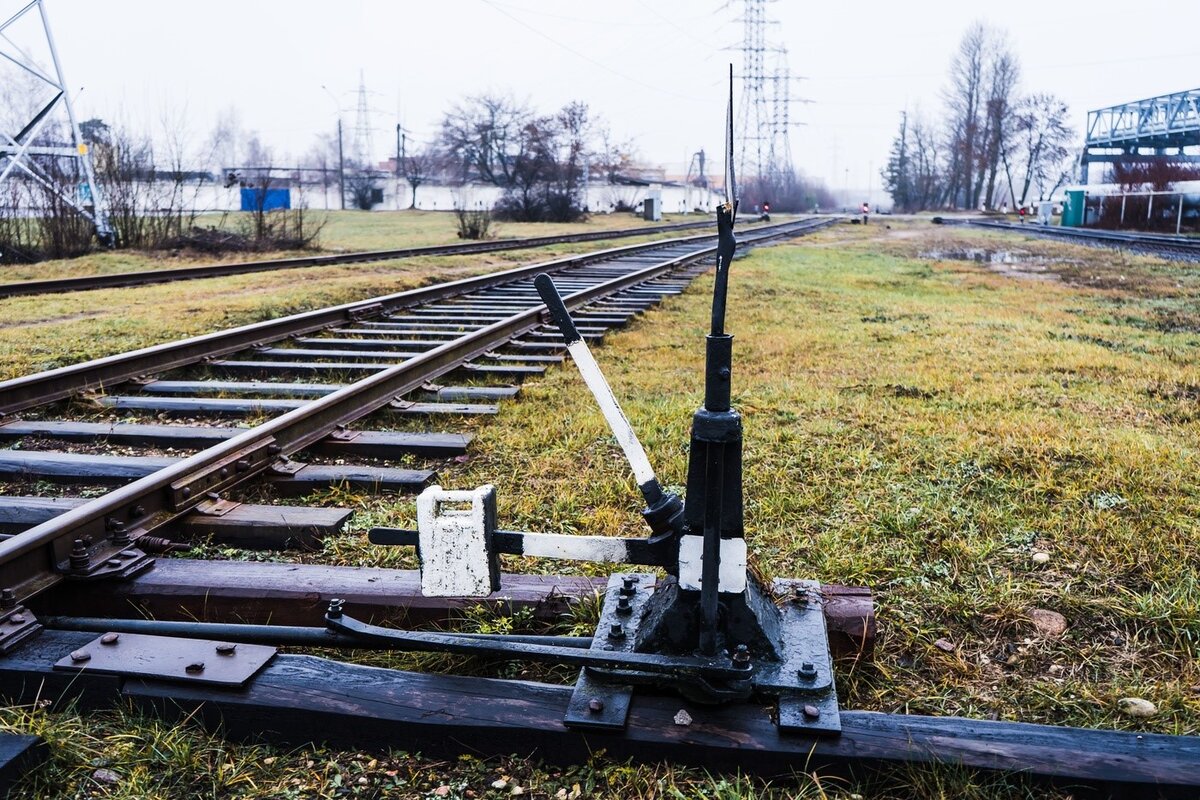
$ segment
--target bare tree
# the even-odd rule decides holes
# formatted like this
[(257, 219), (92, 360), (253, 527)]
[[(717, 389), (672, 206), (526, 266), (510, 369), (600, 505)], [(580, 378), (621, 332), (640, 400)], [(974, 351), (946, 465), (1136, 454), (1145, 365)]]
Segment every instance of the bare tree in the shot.
[(534, 143), (526, 130), (534, 115), (528, 107), (507, 96), (487, 94), (469, 98), (454, 107), (444, 116), (442, 124), (442, 143), (448, 156), (459, 166), (459, 179), (465, 181), (473, 178), (504, 188), (512, 186), (515, 180), (514, 170), (517, 164), (529, 158), (528, 148)]
[(949, 152), (947, 198), (950, 205), (971, 204), (971, 187), (979, 146), (980, 121), (988, 32), (983, 23), (975, 22), (965, 32), (951, 63), (950, 84), (943, 93), (947, 114), (947, 141)]
[(996, 32), (992, 38), (989, 49), (988, 74), (988, 93), (986, 103), (985, 126), (982, 157), (979, 167), (971, 207), (982, 205), (991, 208), (993, 204), (997, 175), (1003, 153), (1012, 134), (1014, 102), (1014, 95), (1019, 78), (1019, 70), (1015, 57), (1010, 50), (1005, 36)]
[(438, 165), (438, 156), (435, 150), (429, 147), (423, 147), (415, 153), (406, 155), (400, 159), (399, 169), (411, 190), (410, 208), (416, 209), (417, 191), (419, 187), (429, 181), (433, 175)]
[(1049, 93), (1038, 93), (1022, 98), (1014, 113), (1014, 155), (1021, 177), (1019, 193), (1013, 189), (1010, 177), (1010, 191), (1016, 203), (1023, 206), (1029, 201), (1032, 188), (1037, 184), (1039, 196), (1045, 197), (1056, 188), (1063, 173), (1062, 166), (1069, 156), (1069, 150), (1074, 134), (1067, 123), (1070, 108), (1059, 98)]

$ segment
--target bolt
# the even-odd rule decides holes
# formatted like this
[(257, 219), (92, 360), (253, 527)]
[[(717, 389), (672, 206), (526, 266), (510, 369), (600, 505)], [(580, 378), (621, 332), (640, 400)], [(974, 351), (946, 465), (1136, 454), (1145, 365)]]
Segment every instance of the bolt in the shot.
[(229, 476), (229, 469), (226, 467), (222, 467), (220, 470), (220, 477), (224, 478)]
[(231, 656), (235, 654), (236, 648), (236, 644), (230, 643), (221, 643), (216, 646), (216, 652), (221, 655), (226, 656)]
[(185, 668), (186, 672), (190, 674), (197, 674), (204, 671), (205, 666), (203, 662), (195, 662), (188, 664)]
[(751, 657), (746, 644), (739, 644), (735, 649), (732, 659), (733, 664), (740, 669), (750, 669)]
[(0, 609), (10, 609), (16, 606), (16, 596), (14, 590), (11, 588), (0, 589)]
[(113, 544), (119, 546), (124, 546), (131, 543), (131, 539), (124, 523), (120, 521), (114, 520), (110, 528), (112, 532), (111, 539)]
[(634, 586), (636, 582), (636, 579), (632, 577), (625, 577), (623, 580), (623, 584), (619, 591), (620, 594), (624, 596), (632, 596), (635, 592)]
[(26, 617), (22, 614), (18, 613), (13, 615), (9, 618), (9, 622), (14, 625), (23, 625), (26, 621)]
[(131, 515), (134, 519), (145, 515), (146, 511), (145, 507), (141, 505), (135, 505), (132, 510)]
[(809, 599), (807, 590), (802, 587), (797, 587), (795, 591), (795, 595), (794, 599), (797, 604), (807, 605)]
[(86, 662), (91, 658), (91, 654), (86, 651), (78, 650), (71, 653), (70, 656), (72, 662), (77, 663)]
[(282, 452), (282, 447), (277, 444), (273, 444), (268, 446), (268, 454), (276, 455)]
[(817, 671), (814, 664), (810, 662), (803, 662), (797, 674), (802, 680), (809, 681), (815, 680), (817, 676)]
[(339, 618), (342, 616), (344, 604), (344, 599), (330, 599), (327, 611), (327, 616), (334, 618)]
[(119, 639), (119, 634), (115, 632), (110, 632), (103, 635), (100, 640), (103, 645), (115, 645)]
[(190, 498), (193, 492), (191, 487), (185, 487), (181, 490), (181, 494), (184, 499)]
[(239, 459), (235, 465), (238, 471), (247, 471), (250, 467), (250, 461), (247, 459)]
[(623, 616), (631, 614), (632, 610), (632, 606), (628, 597), (620, 597), (617, 604), (616, 613)]
[(123, 562), (121, 559), (116, 558), (112, 558), (105, 562), (105, 566), (110, 567), (118, 567), (122, 566)]
[(588, 709), (590, 713), (597, 714), (603, 711), (604, 707), (604, 702), (598, 698), (594, 698), (588, 701)]
[(810, 720), (814, 720), (819, 719), (821, 713), (819, 708), (814, 705), (806, 704), (803, 709), (804, 717)]
[(620, 623), (612, 623), (608, 633), (608, 639), (617, 641), (622, 640), (627, 636), (623, 627)]
[(69, 557), (69, 565), (72, 570), (86, 570), (90, 565), (90, 557), (83, 539), (75, 539)]

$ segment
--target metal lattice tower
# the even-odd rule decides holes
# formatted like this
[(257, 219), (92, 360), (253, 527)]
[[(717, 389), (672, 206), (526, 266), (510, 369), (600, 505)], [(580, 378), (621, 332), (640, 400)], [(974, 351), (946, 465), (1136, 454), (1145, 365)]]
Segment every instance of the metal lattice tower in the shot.
[(777, 50), (773, 71), (769, 78), (771, 111), (770, 120), (767, 167), (767, 176), (776, 181), (792, 173), (792, 165), (789, 130), (792, 124), (790, 117), (790, 106), (793, 101), (791, 94), (791, 77), (786, 46)]
[[(43, 0), (30, 0), (6, 17), (0, 17), (0, 61), (17, 75), (23, 75), (42, 95), (31, 113), (0, 123), (0, 183), (21, 178), (37, 184), (56, 195), (92, 223), (100, 240), (106, 243), (112, 242), (113, 232), (95, 175), (88, 147), (81, 137), (77, 120), (61, 67)], [(62, 173), (73, 175), (74, 185), (64, 187), (62, 177), (54, 175), (63, 167)], [(0, 0), (0, 9), (9, 4)]]
[(352, 153), (354, 162), (360, 169), (369, 169), (372, 164), (371, 160), (373, 151), (371, 126), (367, 92), (363, 75), (360, 70), (360, 83), (358, 91), (358, 97)]
[(765, 5), (770, 0), (743, 0), (743, 37), (740, 48), (743, 58), (741, 77), (742, 87), (738, 120), (738, 140), (740, 147), (738, 158), (738, 171), (743, 178), (760, 177), (769, 174), (767, 159), (770, 143), (769, 116), (770, 107), (766, 94), (766, 79), (764, 65), (766, 50), (765, 28), (767, 24)]

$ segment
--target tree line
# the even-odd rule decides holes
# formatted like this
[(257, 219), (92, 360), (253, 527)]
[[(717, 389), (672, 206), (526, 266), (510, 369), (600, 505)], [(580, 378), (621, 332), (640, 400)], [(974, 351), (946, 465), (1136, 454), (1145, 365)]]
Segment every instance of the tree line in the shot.
[(882, 176), (897, 210), (910, 211), (945, 208), (992, 209), (1006, 205), (1025, 206), (1050, 195), (1073, 178), (1078, 157), (1072, 146), (1077, 136), (1068, 124), (1069, 108), (1064, 101), (1050, 93), (1021, 93), (1020, 66), (1004, 31), (976, 22), (966, 30), (951, 60), (947, 83), (941, 94), (940, 114), (933, 120), (921, 110), (903, 112)]

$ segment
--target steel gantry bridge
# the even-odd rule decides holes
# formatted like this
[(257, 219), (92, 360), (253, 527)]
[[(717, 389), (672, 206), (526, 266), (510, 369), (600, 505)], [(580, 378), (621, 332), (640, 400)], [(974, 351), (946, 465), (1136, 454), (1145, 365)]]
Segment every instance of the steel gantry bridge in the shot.
[(1200, 162), (1200, 88), (1117, 105), (1088, 112), (1087, 132), (1081, 159), (1082, 182), (1087, 183), (1089, 162), (1137, 161)]

